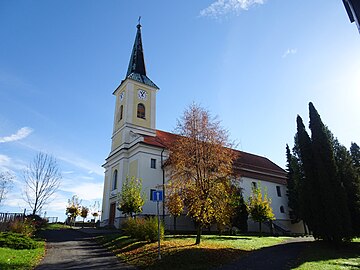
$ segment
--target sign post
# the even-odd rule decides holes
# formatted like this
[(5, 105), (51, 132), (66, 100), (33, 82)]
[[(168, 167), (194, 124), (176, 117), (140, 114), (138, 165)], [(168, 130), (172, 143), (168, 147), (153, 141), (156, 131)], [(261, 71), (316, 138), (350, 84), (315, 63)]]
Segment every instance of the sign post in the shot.
[(161, 190), (151, 190), (151, 195), (152, 201), (156, 201), (157, 205), (157, 209), (158, 227), (158, 259), (161, 260), (160, 243), (160, 221), (159, 206), (159, 202), (162, 201), (163, 201), (163, 191)]

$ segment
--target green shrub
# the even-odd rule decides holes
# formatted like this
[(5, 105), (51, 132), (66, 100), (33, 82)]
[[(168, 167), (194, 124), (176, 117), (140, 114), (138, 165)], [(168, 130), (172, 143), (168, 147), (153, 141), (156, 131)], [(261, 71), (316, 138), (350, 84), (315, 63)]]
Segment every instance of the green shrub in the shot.
[[(158, 240), (158, 219), (155, 217), (151, 217), (147, 219), (146, 218), (144, 226), (145, 236), (145, 240), (152, 242), (154, 242)], [(164, 226), (162, 222), (160, 220), (160, 238), (163, 238), (164, 236)]]
[(10, 232), (22, 234), (26, 236), (31, 236), (35, 233), (36, 229), (36, 227), (34, 223), (30, 220), (26, 219), (25, 220), (21, 219), (16, 219), (10, 223), (9, 226), (9, 230)]
[(48, 222), (46, 219), (42, 218), (38, 215), (27, 215), (25, 219), (25, 220), (34, 225), (36, 230), (38, 230), (42, 228), (45, 228)]
[(16, 233), (7, 232), (3, 233), (0, 233), (0, 247), (5, 247), (15, 249), (34, 249), (38, 247), (39, 246), (37, 242), (29, 237), (22, 234)]
[[(123, 224), (123, 229), (126, 235), (139, 240), (143, 240), (151, 242), (153, 242), (157, 241), (158, 237), (158, 227), (157, 218), (155, 217), (152, 217), (148, 218), (128, 218)], [(164, 234), (164, 226), (161, 222), (160, 225), (160, 237), (163, 238)]]

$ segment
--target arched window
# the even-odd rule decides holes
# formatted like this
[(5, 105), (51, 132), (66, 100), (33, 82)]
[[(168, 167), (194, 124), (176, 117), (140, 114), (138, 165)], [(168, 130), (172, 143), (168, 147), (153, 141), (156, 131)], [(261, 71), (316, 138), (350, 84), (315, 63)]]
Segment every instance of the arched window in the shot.
[(118, 172), (116, 169), (113, 174), (113, 183), (112, 188), (113, 190), (117, 189), (117, 178)]
[(280, 211), (281, 213), (285, 213), (284, 206), (280, 206)]
[(145, 119), (145, 108), (144, 104), (140, 103), (137, 105), (137, 117), (140, 118)]

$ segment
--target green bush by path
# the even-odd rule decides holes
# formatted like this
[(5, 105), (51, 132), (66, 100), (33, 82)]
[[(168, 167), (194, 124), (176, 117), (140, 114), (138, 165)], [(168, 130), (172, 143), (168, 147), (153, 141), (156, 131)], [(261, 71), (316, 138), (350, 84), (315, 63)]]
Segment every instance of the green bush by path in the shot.
[(14, 233), (6, 232), (4, 233), (0, 233), (0, 247), (5, 247), (13, 249), (35, 249), (39, 247), (38, 242), (25, 235), (17, 233)]
[[(153, 217), (149, 217), (151, 218), (128, 218), (123, 224), (123, 229), (126, 235), (130, 236), (130, 237), (135, 239), (148, 241), (150, 242), (154, 242), (158, 240), (158, 222), (157, 218)], [(164, 238), (164, 226), (160, 221), (160, 238)]]

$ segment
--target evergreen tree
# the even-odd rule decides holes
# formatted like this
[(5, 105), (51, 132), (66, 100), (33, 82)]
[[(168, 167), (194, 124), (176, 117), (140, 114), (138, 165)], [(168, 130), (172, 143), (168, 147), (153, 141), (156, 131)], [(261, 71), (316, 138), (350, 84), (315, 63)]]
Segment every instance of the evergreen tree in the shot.
[(314, 159), (311, 144), (311, 139), (306, 131), (301, 117), (297, 115), (297, 135), (296, 135), (298, 146), (298, 154), (302, 164), (303, 176), (303, 181), (302, 188), (299, 195), (301, 199), (301, 213), (303, 213), (303, 219), (310, 229), (315, 237), (319, 237), (320, 232), (322, 224), (320, 215), (322, 212), (322, 208), (320, 203), (318, 194), (317, 193), (321, 191), (321, 187), (317, 185), (315, 177), (315, 170), (313, 162)]
[(340, 144), (336, 138), (334, 141), (334, 148), (335, 158), (338, 170), (337, 175), (338, 178), (344, 186), (347, 196), (348, 207), (350, 214), (352, 224), (352, 228), (354, 235), (359, 236), (360, 234), (360, 178), (355, 167), (354, 168), (352, 157), (346, 147)]
[(287, 187), (288, 205), (291, 209), (290, 216), (292, 222), (295, 223), (299, 222), (302, 218), (299, 194), (301, 194), (300, 187), (301, 189), (301, 181), (302, 181), (300, 173), (300, 166), (298, 161), (296, 157), (290, 153), (290, 149), (288, 145), (286, 145), (287, 167)]
[(323, 218), (319, 233), (320, 237), (326, 240), (338, 242), (351, 236), (351, 225), (350, 216), (347, 204), (347, 200), (345, 191), (340, 181), (337, 176), (337, 168), (334, 155), (333, 150), (326, 128), (322, 122), (320, 116), (311, 102), (309, 105), (310, 127), (312, 134), (311, 138), (312, 144), (312, 149), (314, 158), (313, 163), (316, 169), (316, 174), (313, 180), (315, 184), (314, 188), (319, 188), (315, 191), (320, 199), (320, 205), (322, 209), (321, 216)]
[(240, 187), (232, 186), (232, 191), (231, 206), (233, 210), (233, 215), (231, 218), (231, 224), (233, 227), (237, 227), (241, 232), (247, 232), (248, 230), (248, 223), (247, 225), (248, 217), (249, 213), (248, 212), (246, 204), (242, 195), (242, 191)]
[(358, 175), (360, 175), (360, 148), (356, 143), (352, 142), (351, 144), (350, 151), (353, 164), (354, 167), (357, 171)]

